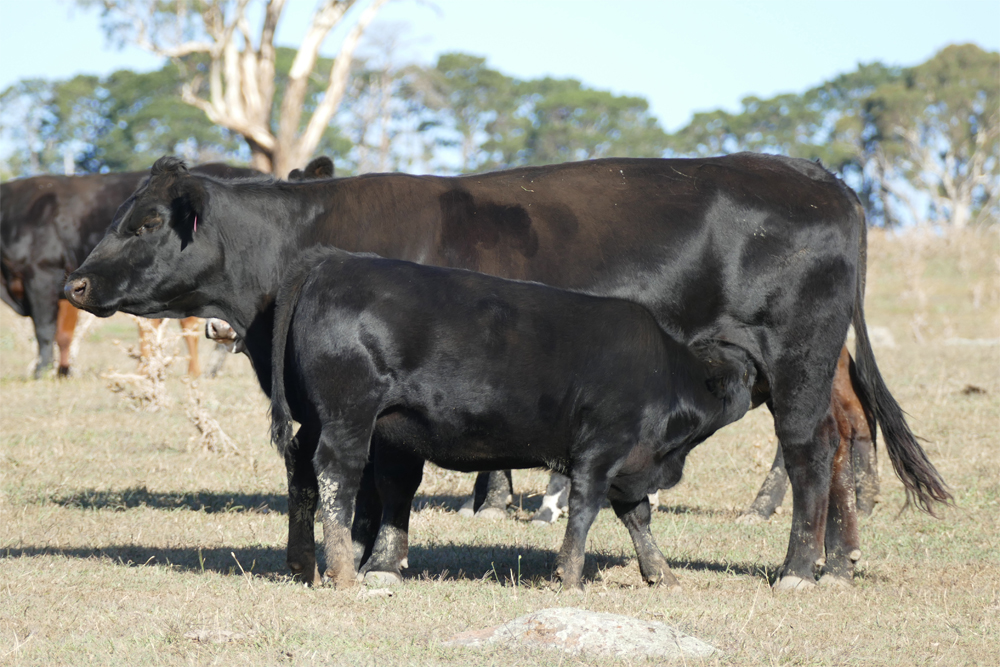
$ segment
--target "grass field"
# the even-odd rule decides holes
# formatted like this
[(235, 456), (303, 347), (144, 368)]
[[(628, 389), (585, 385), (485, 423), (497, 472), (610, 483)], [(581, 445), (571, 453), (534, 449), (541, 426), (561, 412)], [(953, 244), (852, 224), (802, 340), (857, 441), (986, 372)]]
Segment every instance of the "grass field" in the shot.
[(625, 661), (495, 648), (483, 653), (440, 645), (455, 632), (490, 626), (545, 607), (572, 606), (666, 622), (721, 649), (709, 665), (998, 665), (1000, 656), (1000, 347), (988, 340), (1000, 336), (1000, 237), (995, 230), (952, 237), (871, 235), (867, 310), (869, 325), (887, 328), (897, 344), (875, 347), (881, 370), (957, 500), (936, 519), (910, 510), (900, 514), (904, 494), (880, 448), (883, 502), (861, 523), (863, 555), (853, 589), (777, 595), (768, 588), (785, 554), (790, 522), (789, 508), (764, 525), (736, 525), (737, 512), (751, 501), (772, 457), (775, 441), (767, 411), (757, 410), (694, 450), (680, 485), (662, 496), (652, 529), (685, 591), (677, 595), (643, 585), (627, 533), (608, 509), (602, 510), (589, 537), (584, 595), (559, 595), (546, 585), (566, 521), (541, 529), (526, 521), (539, 504), (547, 476), (541, 471), (516, 471), (514, 520), (491, 523), (459, 518), (455, 511), (471, 488), (471, 476), (428, 468), (412, 521), (408, 579), (388, 597), (357, 590), (310, 589), (290, 582), (284, 563), (286, 508), (283, 467), (267, 440), (267, 404), (244, 357), (231, 357), (219, 377), (198, 382), (209, 409), (243, 452), (229, 455), (201, 447), (185, 411), (184, 362), (174, 364), (168, 386), (174, 405), (154, 413), (133, 411), (100, 375), (134, 368), (122, 349), (136, 339), (135, 325), (122, 315), (93, 325), (82, 344), (73, 379), (29, 381), (25, 370), (35, 353), (27, 321), (0, 310), (0, 665), (574, 665), (633, 664)]

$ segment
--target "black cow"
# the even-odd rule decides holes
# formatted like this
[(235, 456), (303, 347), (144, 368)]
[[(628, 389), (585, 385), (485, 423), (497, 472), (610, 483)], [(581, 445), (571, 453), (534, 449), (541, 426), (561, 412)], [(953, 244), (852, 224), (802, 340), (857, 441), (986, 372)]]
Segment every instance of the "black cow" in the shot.
[[(754, 402), (766, 402), (773, 414), (794, 498), (790, 540), (779, 589), (812, 585), (826, 546), (824, 581), (849, 583), (859, 539), (844, 517), (854, 516), (853, 475), (830, 473), (839, 438), (830, 406), (832, 380), (849, 324), (857, 331), (857, 371), (865, 408), (882, 421), (890, 457), (909, 494), (925, 509), (951, 495), (913, 436), (878, 371), (867, 336), (863, 312), (866, 225), (860, 204), (851, 190), (815, 163), (774, 156), (740, 154), (717, 158), (688, 160), (607, 159), (452, 178), (390, 174), (297, 183), (258, 179), (229, 182), (187, 172), (180, 160), (164, 157), (153, 167), (151, 179), (124, 204), (105, 238), (66, 284), (67, 297), (79, 306), (105, 317), (118, 310), (149, 316), (225, 318), (244, 340), (263, 389), (270, 392), (273, 302), (281, 277), (305, 248), (323, 245), (557, 285), (598, 295), (623, 297), (646, 306), (663, 330), (688, 345), (715, 339), (746, 349), (757, 368)], [(311, 546), (318, 485), (313, 467), (287, 458), (290, 498), (290, 563)], [(366, 545), (374, 539), (379, 511), (364, 502), (355, 521)], [(300, 446), (311, 446), (319, 434), (300, 433)]]
[[(104, 235), (117, 209), (149, 174), (144, 171), (70, 176), (45, 175), (13, 180), (0, 184), (0, 296), (18, 314), (32, 318), (39, 351), (34, 373), (39, 378), (52, 363), (52, 348), (56, 333), (59, 304), (66, 275), (76, 269)], [(253, 170), (234, 168), (224, 164), (207, 164), (193, 168), (196, 172), (223, 177), (245, 176), (259, 173)], [(71, 328), (60, 338), (60, 375), (68, 374), (68, 348), (73, 336)]]
[[(354, 584), (357, 575), (351, 537), (354, 503), (371, 449), (377, 471), (383, 459), (404, 457), (462, 471), (543, 466), (565, 472), (572, 480), (569, 521), (554, 573), (567, 588), (580, 588), (587, 534), (605, 496), (630, 532), (646, 582), (678, 585), (649, 531), (649, 489), (668, 488), (679, 481), (687, 453), (719, 428), (740, 418), (751, 406), (750, 391), (757, 371), (745, 350), (705, 340), (696, 355), (663, 332), (644, 307), (622, 300), (578, 294), (534, 283), (509, 281), (481, 274), (320, 248), (307, 252), (288, 275), (277, 299), (272, 366), (272, 432), (280, 453), (314, 465), (323, 515), (326, 576), (337, 584)], [(406, 552), (407, 532), (384, 523), (367, 567), (376, 572), (395, 571)], [(420, 478), (406, 488), (394, 488), (399, 510), (408, 513)], [(314, 450), (301, 437), (291, 446), (291, 418), (300, 422), (302, 431), (320, 434)]]

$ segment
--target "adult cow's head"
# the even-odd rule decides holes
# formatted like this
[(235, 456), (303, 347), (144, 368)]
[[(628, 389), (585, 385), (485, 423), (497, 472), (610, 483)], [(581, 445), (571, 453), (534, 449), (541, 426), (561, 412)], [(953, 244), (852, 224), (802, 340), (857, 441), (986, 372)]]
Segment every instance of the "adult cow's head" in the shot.
[(162, 157), (152, 166), (149, 179), (120, 206), (106, 235), (82, 265), (68, 277), (64, 291), (71, 303), (103, 317), (109, 316), (119, 310), (138, 315), (162, 317), (181, 317), (199, 314), (205, 302), (199, 295), (199, 288), (206, 276), (222, 263), (220, 243), (198, 242), (218, 233), (204, 222), (210, 204), (208, 193), (199, 178), (190, 174), (182, 160), (172, 157)]

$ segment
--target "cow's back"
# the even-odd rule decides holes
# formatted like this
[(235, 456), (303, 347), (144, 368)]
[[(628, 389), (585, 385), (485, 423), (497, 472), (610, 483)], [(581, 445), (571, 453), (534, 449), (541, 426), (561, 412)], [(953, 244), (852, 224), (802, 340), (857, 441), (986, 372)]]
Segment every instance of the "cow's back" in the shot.
[(739, 154), (724, 157), (692, 160), (606, 159), (449, 178), (399, 175), (374, 175), (329, 182), (330, 214), (323, 244), (435, 265), (460, 268), (637, 301), (648, 307), (661, 326), (686, 340), (718, 336), (756, 350), (761, 344), (746, 333), (756, 327), (773, 328), (785, 302), (800, 298), (795, 289), (814, 272), (852, 287), (862, 221), (855, 196), (837, 178), (812, 162), (775, 156)]

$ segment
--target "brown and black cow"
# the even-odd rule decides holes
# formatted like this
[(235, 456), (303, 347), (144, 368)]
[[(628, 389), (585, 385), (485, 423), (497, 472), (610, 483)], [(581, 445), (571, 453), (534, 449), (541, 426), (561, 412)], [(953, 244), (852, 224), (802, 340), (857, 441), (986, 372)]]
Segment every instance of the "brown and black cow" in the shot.
[[(66, 275), (76, 269), (102, 238), (117, 209), (148, 175), (147, 171), (69, 176), (45, 175), (16, 179), (0, 184), (0, 298), (18, 314), (32, 318), (38, 347), (38, 358), (34, 373), (39, 378), (52, 363), (53, 341), (60, 348), (59, 375), (69, 374), (69, 350), (78, 314), (68, 302), (62, 301), (62, 288)], [(226, 178), (259, 174), (254, 170), (231, 167), (224, 164), (207, 164), (193, 168), (198, 172)], [(189, 373), (197, 375), (196, 339), (189, 335), (186, 339), (191, 357)], [(189, 333), (198, 325), (194, 320), (181, 325)]]

